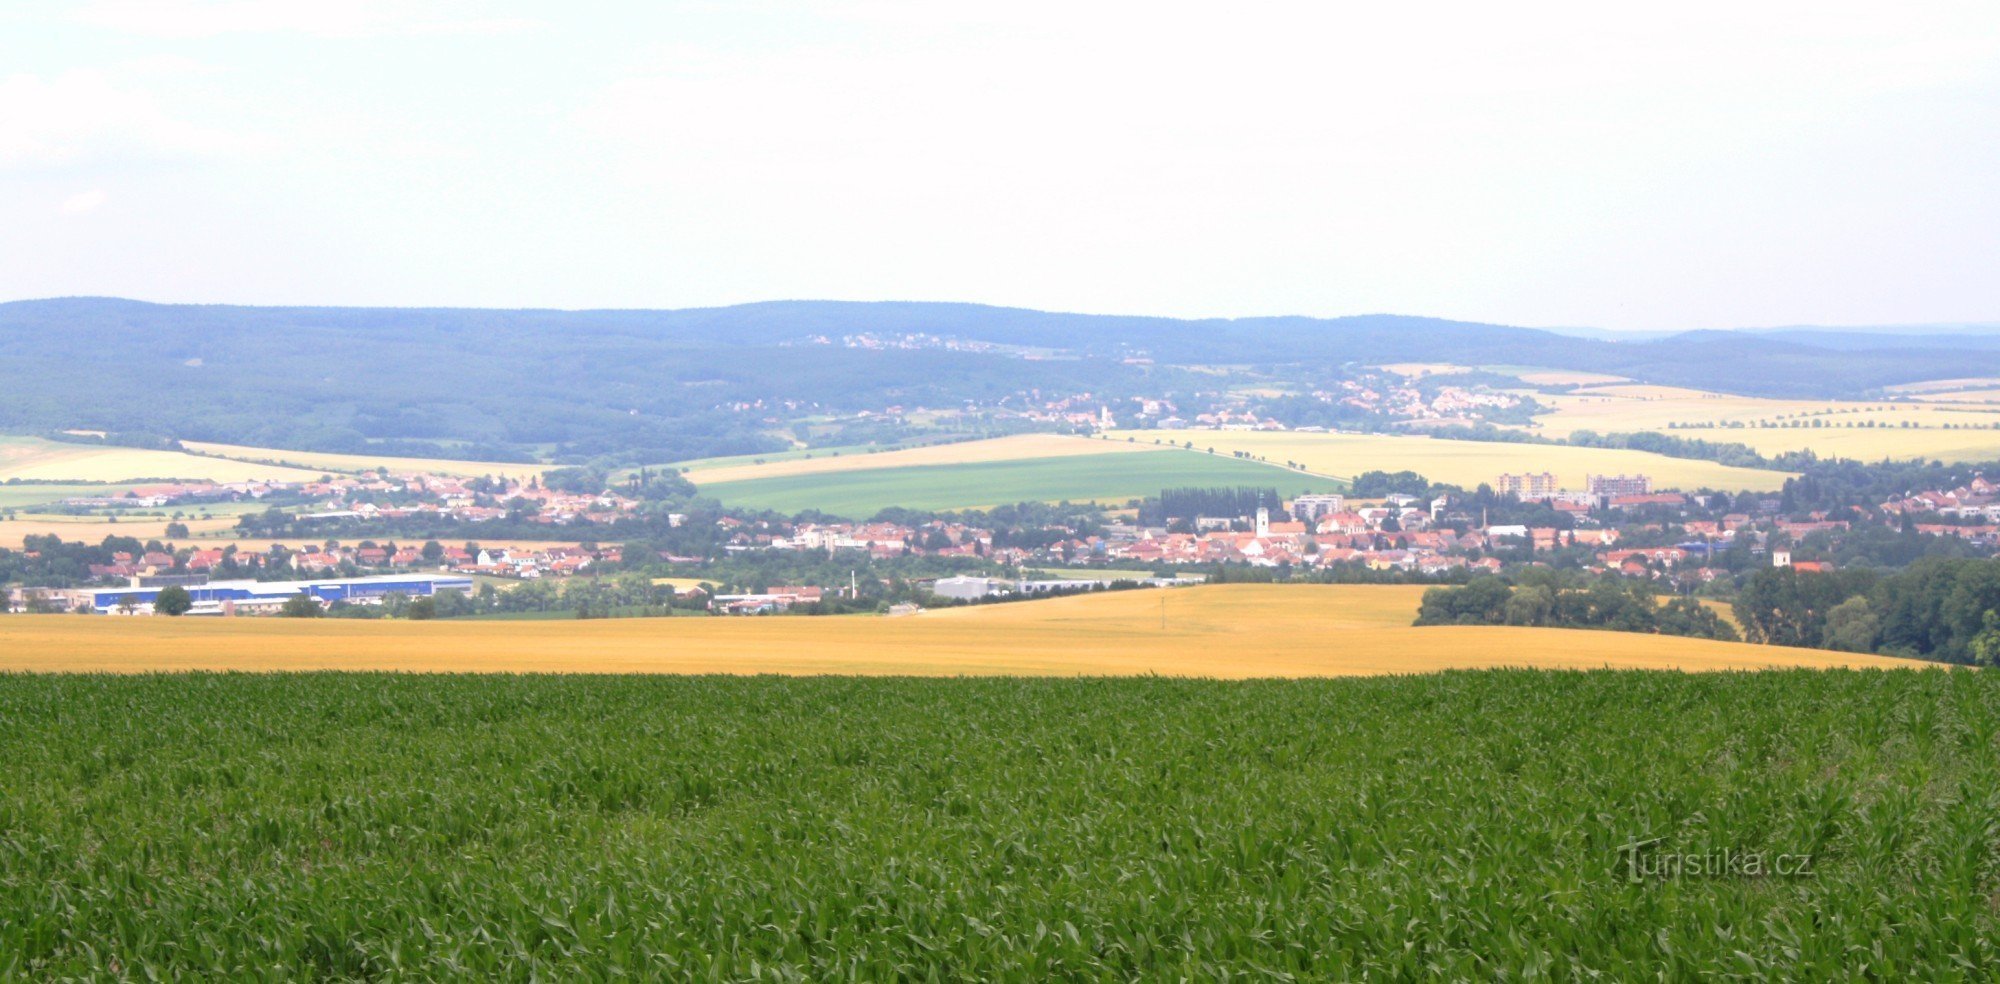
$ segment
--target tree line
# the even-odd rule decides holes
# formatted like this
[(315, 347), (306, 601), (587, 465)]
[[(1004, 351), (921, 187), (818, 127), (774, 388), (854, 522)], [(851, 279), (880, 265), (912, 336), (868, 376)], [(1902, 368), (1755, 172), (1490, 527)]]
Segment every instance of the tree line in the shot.
[(1203, 516), (1232, 518), (1252, 515), (1259, 506), (1267, 508), (1275, 515), (1282, 514), (1283, 499), (1275, 487), (1238, 486), (1234, 487), (1183, 487), (1162, 489), (1159, 496), (1142, 501), (1139, 508), (1139, 520), (1142, 525), (1163, 526), (1176, 519), (1192, 519)]
[(1663, 601), (1646, 582), (1605, 576), (1582, 583), (1568, 582), (1553, 571), (1522, 571), (1517, 584), (1498, 576), (1475, 577), (1463, 586), (1433, 588), (1425, 593), (1414, 625), (1495, 625), (1585, 628), (1694, 637), (1730, 641), (1739, 639), (1736, 629), (1714, 611), (1689, 597), (1672, 597)]
[(1964, 558), (1924, 558), (1898, 572), (1885, 574), (1867, 570), (1803, 572), (1788, 568), (1768, 568), (1753, 573), (1737, 596), (1734, 612), (1753, 642), (1923, 658), (1954, 663), (1988, 665), (2000, 664), (2000, 561)]

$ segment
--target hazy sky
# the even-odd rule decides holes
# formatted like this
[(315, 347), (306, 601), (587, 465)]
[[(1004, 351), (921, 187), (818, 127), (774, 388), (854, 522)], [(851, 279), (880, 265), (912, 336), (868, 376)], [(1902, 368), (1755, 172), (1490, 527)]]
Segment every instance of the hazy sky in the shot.
[(460, 3), (447, 0), (37, 0), (0, 5), (0, 299), (101, 293), (167, 301), (563, 307), (680, 307), (777, 298), (952, 299), (1079, 311), (1185, 315), (1411, 313), (1525, 324), (1654, 328), (2000, 320), (2000, 3), (1328, 4), (705, 2)]

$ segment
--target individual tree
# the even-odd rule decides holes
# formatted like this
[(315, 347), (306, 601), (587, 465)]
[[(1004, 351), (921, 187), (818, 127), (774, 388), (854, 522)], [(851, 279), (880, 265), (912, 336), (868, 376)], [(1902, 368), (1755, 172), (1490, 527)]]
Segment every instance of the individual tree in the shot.
[(1991, 666), (2000, 666), (2000, 614), (1988, 609), (1983, 615), (1984, 628), (1970, 640), (1968, 648), (1973, 662), (1978, 665)]
[(281, 607), (279, 614), (284, 617), (303, 618), (315, 618), (324, 615), (318, 599), (303, 591), (288, 598)]
[(193, 603), (190, 593), (183, 586), (171, 585), (162, 589), (156, 598), (153, 608), (156, 613), (169, 616), (182, 616), (192, 609)]
[[(1827, 612), (1825, 639), (1827, 646), (1834, 649), (1857, 652), (1870, 652), (1874, 650), (1879, 631), (1879, 620), (1866, 596), (1856, 595), (1836, 605)], [(1987, 613), (1989, 627), (1992, 612)]]

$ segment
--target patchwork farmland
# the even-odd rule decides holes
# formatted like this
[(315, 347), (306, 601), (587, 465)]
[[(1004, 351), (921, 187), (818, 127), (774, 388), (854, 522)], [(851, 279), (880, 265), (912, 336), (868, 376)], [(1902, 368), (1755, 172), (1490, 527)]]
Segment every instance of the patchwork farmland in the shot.
[(1810, 448), (1820, 455), (1870, 461), (1892, 458), (1990, 459), (2000, 457), (2000, 408), (1977, 400), (1978, 390), (1954, 401), (1954, 393), (1933, 393), (1910, 401), (1817, 401), (1764, 399), (1669, 387), (1621, 384), (1588, 387), (1561, 394), (1536, 393), (1534, 399), (1555, 409), (1536, 418), (1535, 431), (1558, 438), (1586, 429), (1602, 433), (1647, 431), (1724, 443), (1742, 443), (1767, 456)]
[[(1157, 494), (1163, 487), (1237, 485), (1277, 488), (1283, 495), (1340, 489), (1339, 481), (1236, 458), (1116, 442), (1063, 439), (1062, 448), (1077, 451), (1056, 457), (970, 458), (954, 463), (917, 463), (943, 454), (947, 448), (976, 455), (997, 450), (987, 442), (922, 449), (926, 453), (904, 452), (791, 461), (689, 472), (688, 478), (727, 505), (789, 512), (816, 509), (835, 515), (863, 518), (891, 506), (928, 510), (956, 510), (991, 507), (1025, 501), (1122, 502)], [(1016, 443), (1003, 450), (1025, 449)]]

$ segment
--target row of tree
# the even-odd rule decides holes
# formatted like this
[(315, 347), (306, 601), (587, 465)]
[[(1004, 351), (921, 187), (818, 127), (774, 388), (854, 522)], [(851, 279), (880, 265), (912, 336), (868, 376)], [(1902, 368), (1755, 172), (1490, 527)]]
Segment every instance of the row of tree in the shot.
[(1521, 584), (1497, 576), (1477, 577), (1462, 586), (1433, 588), (1424, 594), (1415, 625), (1496, 625), (1586, 628), (1728, 640), (1739, 638), (1734, 628), (1714, 611), (1689, 597), (1660, 598), (1647, 582), (1605, 576), (1581, 583), (1569, 582), (1550, 570), (1521, 571)]

